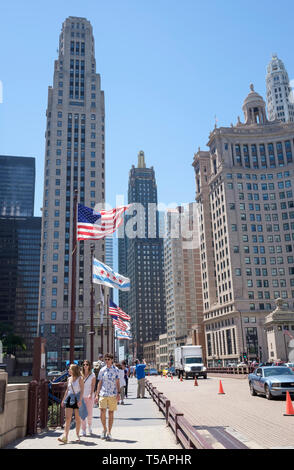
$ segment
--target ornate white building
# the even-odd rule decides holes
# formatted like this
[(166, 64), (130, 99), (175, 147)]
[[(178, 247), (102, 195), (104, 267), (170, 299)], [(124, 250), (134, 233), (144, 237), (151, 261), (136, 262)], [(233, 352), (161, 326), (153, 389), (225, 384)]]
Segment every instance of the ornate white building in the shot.
[(280, 120), (268, 121), (265, 101), (251, 86), (251, 90), (243, 105), (245, 120), (229, 127), (215, 128), (209, 137), (208, 151), (199, 151), (195, 154), (193, 163), (196, 179), (196, 200), (200, 205), (200, 249), (204, 312), (204, 321), (208, 363), (212, 365), (216, 358), (225, 363), (238, 360), (244, 352), (250, 359), (257, 358), (268, 359), (267, 342), (264, 328), (265, 316), (273, 310), (275, 299), (282, 297), (285, 308), (292, 310), (294, 298), (294, 138), (294, 124), (290, 122), (285, 123)]
[(291, 87), (290, 88), (289, 76), (282, 60), (278, 59), (277, 55), (274, 54), (267, 68), (266, 82), (267, 96), (267, 102), (268, 116), (270, 121), (278, 119), (284, 122), (294, 122), (294, 99)]

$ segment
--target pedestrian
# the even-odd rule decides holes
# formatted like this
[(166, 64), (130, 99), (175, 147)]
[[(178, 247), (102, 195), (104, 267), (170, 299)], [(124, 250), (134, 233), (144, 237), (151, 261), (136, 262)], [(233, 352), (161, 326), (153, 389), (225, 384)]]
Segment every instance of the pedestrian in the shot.
[(134, 377), (135, 375), (134, 376), (135, 371), (135, 367), (133, 363), (130, 367), (130, 377)]
[(67, 386), (65, 394), (61, 403), (61, 407), (65, 407), (65, 428), (64, 435), (60, 438), (57, 439), (65, 445), (68, 441), (68, 437), (73, 411), (75, 416), (76, 426), (76, 433), (77, 437), (76, 441), (80, 442), (79, 434), (81, 425), (81, 421), (79, 413), (79, 408), (82, 404), (83, 395), (84, 391), (84, 383), (80, 371), (80, 367), (76, 364), (71, 364), (69, 368), (69, 377), (67, 381)]
[(136, 367), (135, 371), (138, 385), (137, 388), (137, 398), (145, 398), (145, 370), (146, 364), (145, 359), (142, 360), (142, 364), (137, 358), (136, 363)]
[[(119, 373), (117, 368), (113, 364), (113, 355), (108, 352), (105, 356), (106, 365), (101, 369), (98, 376), (98, 381), (99, 379), (96, 395), (96, 402), (100, 401), (99, 402), (100, 414), (101, 421), (103, 426), (102, 439), (106, 439), (112, 441), (112, 437), (111, 433), (113, 422), (114, 417), (114, 413), (117, 409), (117, 402), (119, 401), (120, 393), (120, 388)], [(106, 411), (108, 407), (108, 431), (107, 433), (106, 418)]]
[(125, 386), (124, 393), (125, 391), (125, 397), (127, 398), (128, 389), (128, 385), (129, 373), (130, 373), (125, 360), (123, 360), (122, 363), (122, 369), (124, 370)]
[(94, 367), (94, 372), (96, 377), (95, 390), (94, 388), (95, 393), (97, 391), (98, 381), (99, 371), (100, 373), (101, 368), (105, 366), (105, 362), (103, 360), (103, 355), (100, 353), (98, 357), (98, 361), (93, 363)]
[(92, 435), (92, 419), (93, 415), (94, 397), (94, 390), (96, 382), (96, 377), (92, 370), (92, 366), (89, 360), (84, 360), (82, 368), (82, 375), (84, 383), (84, 401), (87, 408), (88, 416), (82, 420), (82, 435), (85, 436), (86, 434), (86, 424), (88, 421), (88, 426), (89, 434)]
[(125, 375), (124, 370), (122, 366), (122, 364), (118, 363), (117, 362), (116, 367), (117, 367), (119, 371), (120, 389), (120, 394), (121, 402), (122, 406), (124, 404), (125, 388), (125, 383), (126, 385), (125, 379)]

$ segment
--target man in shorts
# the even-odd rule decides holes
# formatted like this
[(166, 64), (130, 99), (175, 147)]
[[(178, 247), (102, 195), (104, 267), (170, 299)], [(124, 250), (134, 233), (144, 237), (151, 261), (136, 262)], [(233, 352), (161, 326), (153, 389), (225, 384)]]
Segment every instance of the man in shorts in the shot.
[[(117, 404), (120, 398), (120, 388), (119, 373), (117, 368), (113, 364), (113, 355), (108, 352), (105, 356), (105, 361), (106, 365), (100, 371), (98, 377), (98, 385), (96, 395), (96, 403), (99, 397), (100, 418), (103, 426), (102, 439), (106, 439), (112, 441), (111, 431), (113, 423), (114, 416), (114, 412), (117, 408)], [(108, 431), (107, 433), (106, 418), (106, 413), (107, 407), (109, 411), (108, 414)]]

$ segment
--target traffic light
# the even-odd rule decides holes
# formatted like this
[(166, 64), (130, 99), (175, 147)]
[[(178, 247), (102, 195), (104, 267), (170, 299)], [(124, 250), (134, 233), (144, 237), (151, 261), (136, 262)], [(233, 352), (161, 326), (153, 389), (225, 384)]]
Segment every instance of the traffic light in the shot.
[(246, 362), (247, 358), (247, 354), (245, 351), (243, 354), (243, 358)]

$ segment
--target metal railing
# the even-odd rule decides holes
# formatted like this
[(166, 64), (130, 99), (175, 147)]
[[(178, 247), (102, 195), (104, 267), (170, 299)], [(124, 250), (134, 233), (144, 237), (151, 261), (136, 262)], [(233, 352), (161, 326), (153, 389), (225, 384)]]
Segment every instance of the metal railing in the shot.
[(64, 395), (67, 384), (63, 382), (57, 383), (53, 383), (46, 380), (38, 382), (34, 380), (29, 383), (28, 401), (27, 435), (33, 435), (38, 433), (38, 431), (51, 427), (55, 428), (64, 426), (65, 416), (65, 412), (63, 407), (61, 407), (61, 402)]
[(238, 374), (236, 375), (243, 374), (248, 375), (248, 374), (253, 372), (255, 368), (254, 366), (243, 366), (239, 367), (211, 367), (207, 368), (207, 372), (210, 373), (232, 374)]

